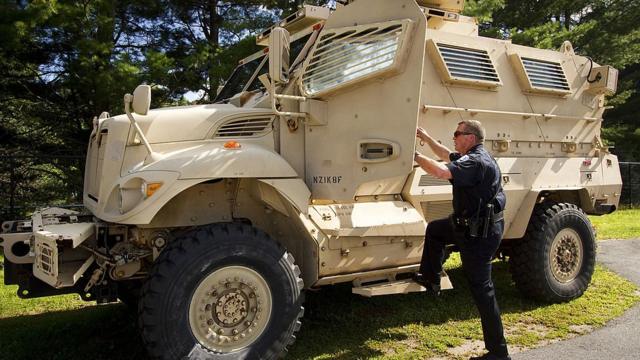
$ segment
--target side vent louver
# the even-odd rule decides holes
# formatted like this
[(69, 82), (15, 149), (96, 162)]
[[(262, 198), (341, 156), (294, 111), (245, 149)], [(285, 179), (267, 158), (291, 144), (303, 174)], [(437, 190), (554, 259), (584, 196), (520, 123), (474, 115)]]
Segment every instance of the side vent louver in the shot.
[(452, 184), (447, 180), (439, 179), (427, 174), (421, 176), (419, 182), (418, 186), (447, 186)]
[(216, 131), (214, 137), (232, 137), (236, 138), (241, 137), (255, 137), (264, 135), (271, 131), (272, 118), (241, 119), (229, 120), (222, 124)]
[(566, 77), (565, 73), (560, 62), (541, 60), (526, 57), (522, 57), (517, 54), (511, 54), (510, 59), (522, 86), (526, 92), (537, 93), (542, 93), (562, 95), (566, 95), (571, 93), (571, 89)]
[(567, 91), (570, 90), (565, 74), (560, 64), (526, 58), (522, 58), (524, 66), (530, 81), (534, 87), (554, 89)]
[(446, 218), (453, 213), (452, 201), (431, 201), (429, 202), (421, 202), (421, 206), (426, 220), (428, 222), (438, 219)]
[(460, 84), (473, 85), (488, 88), (494, 88), (501, 85), (501, 81), (490, 56), (486, 50), (482, 49), (464, 47), (441, 43), (437, 43), (433, 40), (428, 41), (428, 49), (435, 66), (439, 71), (444, 81), (453, 84)]

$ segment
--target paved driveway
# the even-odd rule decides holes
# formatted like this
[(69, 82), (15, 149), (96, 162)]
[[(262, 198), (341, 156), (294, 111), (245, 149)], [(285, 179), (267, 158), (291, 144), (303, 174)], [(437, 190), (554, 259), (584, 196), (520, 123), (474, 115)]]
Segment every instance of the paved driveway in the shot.
[[(613, 360), (640, 359), (640, 305), (636, 305), (625, 313), (622, 317), (613, 320), (606, 326), (586, 335), (552, 344), (541, 348), (526, 351), (512, 356), (513, 360), (546, 360), (550, 359), (559, 360), (583, 360), (600, 359)], [(612, 240), (599, 242), (598, 261), (610, 269), (640, 286), (640, 239), (634, 240)]]

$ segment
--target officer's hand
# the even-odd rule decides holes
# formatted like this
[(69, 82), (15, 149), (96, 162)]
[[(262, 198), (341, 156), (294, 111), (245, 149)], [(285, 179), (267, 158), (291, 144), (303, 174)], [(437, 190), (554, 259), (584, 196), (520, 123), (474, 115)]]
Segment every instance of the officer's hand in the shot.
[(417, 136), (420, 140), (425, 141), (430, 137), (426, 130), (421, 127), (418, 127), (416, 133), (416, 138)]
[(421, 155), (420, 152), (416, 151), (414, 153), (414, 160), (416, 163)]

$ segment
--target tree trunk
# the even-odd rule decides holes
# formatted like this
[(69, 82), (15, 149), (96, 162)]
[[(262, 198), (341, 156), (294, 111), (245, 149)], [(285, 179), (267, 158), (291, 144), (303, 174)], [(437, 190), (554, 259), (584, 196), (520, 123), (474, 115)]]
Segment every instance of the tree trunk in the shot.
[(571, 18), (572, 15), (570, 10), (566, 9), (565, 8), (564, 15), (564, 26), (566, 30), (570, 30), (571, 24), (572, 19)]
[(218, 4), (218, 0), (209, 0), (208, 4), (209, 16), (209, 31), (210, 35), (208, 38), (209, 45), (208, 64), (208, 93), (209, 101), (213, 101), (217, 95), (217, 89), (219, 82), (218, 76), (215, 71), (217, 64), (215, 64), (216, 55), (219, 45), (219, 31), (222, 19), (218, 15), (217, 8)]

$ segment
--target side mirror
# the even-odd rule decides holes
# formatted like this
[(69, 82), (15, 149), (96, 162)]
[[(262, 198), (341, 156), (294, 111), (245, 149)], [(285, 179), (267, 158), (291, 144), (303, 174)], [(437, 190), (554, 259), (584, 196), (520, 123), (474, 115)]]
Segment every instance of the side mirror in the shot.
[(146, 115), (150, 109), (151, 95), (151, 87), (148, 85), (140, 85), (136, 87), (133, 93), (133, 97), (132, 106), (134, 112), (140, 115)]
[(271, 32), (269, 39), (269, 51), (268, 55), (269, 65), (269, 73), (270, 77), (274, 83), (287, 83), (288, 81), (290, 54), (290, 37), (289, 33), (286, 29), (279, 27), (275, 27)]

